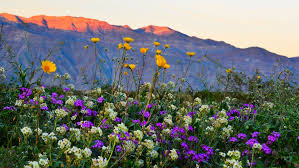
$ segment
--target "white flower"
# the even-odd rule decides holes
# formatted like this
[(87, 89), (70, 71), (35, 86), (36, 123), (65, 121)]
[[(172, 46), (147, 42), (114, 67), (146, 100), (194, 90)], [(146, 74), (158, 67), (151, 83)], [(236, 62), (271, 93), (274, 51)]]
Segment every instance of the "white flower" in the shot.
[(60, 79), (61, 77), (61, 75), (57, 73), (54, 75), (54, 79)]
[(122, 124), (118, 124), (117, 127), (123, 132), (128, 132), (128, 128), (126, 127), (124, 123), (120, 123)]
[(134, 135), (140, 142), (142, 140), (143, 136), (143, 132), (139, 130), (135, 130), (137, 131), (134, 131)]
[(43, 141), (47, 144), (48, 142), (57, 140), (57, 137), (56, 137), (54, 132), (49, 133), (51, 134), (46, 133), (42, 133), (42, 137)]
[(201, 105), (202, 102), (200, 98), (196, 97), (194, 100), (194, 104), (197, 105)]
[(168, 115), (164, 118), (164, 122), (168, 123), (169, 125), (173, 125), (172, 118), (172, 116), (171, 115)]
[(93, 167), (98, 168), (104, 168), (108, 163), (107, 159), (102, 157), (103, 156), (98, 156), (98, 158), (96, 158), (92, 159), (92, 163)]
[(200, 109), (199, 108), (200, 112), (208, 112), (209, 108), (209, 106), (207, 105), (202, 105)]
[(62, 126), (61, 127), (57, 127), (56, 130), (56, 132), (61, 133), (59, 134), (64, 135), (66, 132), (66, 128)]
[(58, 143), (59, 148), (63, 150), (69, 149), (71, 145), (71, 143), (68, 139), (64, 138), (63, 140), (59, 140)]
[(74, 105), (75, 99), (74, 99), (71, 97), (70, 97), (66, 100), (65, 104), (72, 106)]
[(39, 163), (40, 165), (44, 167), (48, 167), (49, 162), (48, 158), (40, 158)]
[(33, 131), (38, 132), (38, 135), (41, 135), (42, 133), (42, 131), (39, 127), (38, 130), (36, 129)]
[(252, 148), (254, 149), (261, 150), (262, 146), (260, 143), (254, 143), (254, 144)]
[(174, 149), (170, 150), (170, 151), (169, 155), (172, 160), (176, 160), (178, 157), (178, 155), (175, 149)]
[(92, 127), (89, 132), (89, 133), (94, 134), (99, 134), (101, 137), (103, 133), (102, 134), (102, 129), (100, 127), (96, 127), (92, 126)]
[(29, 164), (23, 167), (27, 168), (40, 168), (39, 163), (36, 161), (30, 161), (28, 162)]
[(89, 100), (86, 104), (86, 105), (88, 108), (92, 108), (94, 104), (94, 102), (90, 101)]
[(219, 152), (219, 155), (223, 157), (225, 157), (227, 155), (223, 152)]
[(56, 108), (55, 113), (58, 118), (63, 118), (67, 115), (69, 114), (65, 111), (65, 110), (61, 108), (62, 109), (57, 109)]
[(158, 153), (156, 150), (151, 150), (147, 152), (147, 156), (148, 155), (152, 158), (157, 158), (159, 154)]
[(5, 73), (5, 71), (4, 67), (0, 67), (0, 73)]
[(185, 127), (186, 126), (187, 126), (191, 124), (192, 122), (192, 118), (188, 115), (184, 116)]
[(71, 78), (70, 74), (66, 73), (63, 75), (63, 79), (64, 77), (67, 81), (68, 80)]
[(175, 110), (178, 108), (172, 104), (170, 105), (170, 109)]
[(123, 144), (125, 151), (130, 152), (134, 151), (134, 150), (136, 146), (135, 145), (132, 141), (124, 141), (124, 144)]
[(16, 106), (20, 106), (18, 107), (22, 106), (23, 100), (16, 100), (15, 105)]
[(122, 101), (119, 103), (123, 106), (121, 107), (126, 107), (127, 102), (123, 101)]
[(141, 159), (140, 158), (137, 162), (137, 166), (140, 167), (142, 167), (144, 165), (144, 161)]
[(21, 131), (25, 137), (26, 136), (32, 135), (32, 131), (29, 127), (25, 127), (21, 129)]
[(85, 148), (82, 152), (82, 154), (83, 154), (85, 158), (89, 158), (91, 156), (92, 152), (89, 148)]
[(149, 149), (153, 149), (154, 147), (154, 142), (151, 140), (146, 139), (145, 141), (144, 139), (145, 143), (144, 141), (144, 146), (148, 148)]

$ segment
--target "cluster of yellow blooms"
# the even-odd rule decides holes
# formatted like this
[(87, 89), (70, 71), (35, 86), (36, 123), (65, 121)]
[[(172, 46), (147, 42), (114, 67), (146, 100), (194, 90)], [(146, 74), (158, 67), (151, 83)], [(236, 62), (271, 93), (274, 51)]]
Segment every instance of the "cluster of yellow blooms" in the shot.
[[(170, 67), (169, 63), (168, 65), (166, 59), (161, 55), (162, 51), (158, 49), (157, 48), (155, 57), (156, 59), (156, 63), (159, 68), (163, 68), (166, 69), (170, 68)], [(57, 71), (56, 70), (56, 65), (52, 62), (48, 60), (46, 60), (42, 62), (42, 67), (43, 71), (49, 74), (49, 73)], [(125, 43), (124, 44), (120, 43), (118, 45), (118, 49), (122, 49), (123, 48), (128, 51), (129, 50), (133, 49), (132, 48), (130, 45), (130, 43), (134, 41), (134, 39), (129, 37), (124, 37), (123, 39)], [(127, 66), (130, 70), (134, 70), (136, 66), (137, 65), (131, 64), (127, 64), (123, 65), (127, 68)], [(144, 54), (144, 55), (148, 52), (148, 48), (140, 48), (140, 53)], [(97, 38), (93, 37), (95, 38), (91, 38), (91, 42), (96, 43), (100, 41), (100, 38), (96, 37)], [(195, 52), (186, 52), (187, 55), (191, 57), (195, 55)], [(160, 42), (154, 42), (155, 47), (156, 47), (160, 46)], [(164, 45), (165, 49), (169, 49), (167, 48), (171, 47), (167, 44)], [(85, 45), (84, 48), (87, 49), (89, 48), (88, 45)], [(229, 68), (229, 72), (227, 69), (226, 72), (229, 73), (232, 71)], [(125, 72), (125, 75), (127, 75), (127, 72)]]

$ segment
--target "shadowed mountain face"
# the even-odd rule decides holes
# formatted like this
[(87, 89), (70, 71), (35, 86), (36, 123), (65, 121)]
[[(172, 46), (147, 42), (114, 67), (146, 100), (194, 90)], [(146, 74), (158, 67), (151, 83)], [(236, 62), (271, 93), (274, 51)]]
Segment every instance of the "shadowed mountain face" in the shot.
[[(53, 50), (52, 56), (48, 58), (57, 64), (57, 72), (71, 74), (73, 81), (77, 88), (82, 88), (82, 70), (84, 70), (91, 79), (92, 73), (95, 67), (95, 62), (93, 45), (90, 41), (90, 37), (100, 37), (101, 39), (97, 46), (100, 55), (100, 59), (105, 60), (105, 63), (101, 64), (100, 68), (104, 76), (101, 81), (107, 80), (113, 76), (114, 65), (113, 58), (118, 57), (119, 53), (117, 48), (117, 44), (122, 41), (122, 37), (131, 37), (136, 40), (131, 44), (136, 51), (130, 51), (129, 54), (134, 60), (129, 59), (127, 63), (134, 63), (139, 62), (141, 67), (141, 56), (139, 52), (139, 48), (144, 47), (153, 48), (153, 42), (158, 40), (161, 44), (161, 49), (166, 43), (171, 46), (164, 55), (171, 67), (167, 70), (168, 78), (173, 74), (178, 76), (182, 75), (182, 68), (187, 66), (189, 59), (185, 52), (189, 51), (196, 52), (196, 56), (192, 57), (193, 63), (187, 78), (193, 88), (201, 88), (203, 79), (212, 84), (216, 82), (216, 73), (226, 71), (204, 57), (204, 54), (217, 61), (226, 68), (235, 66), (237, 70), (249, 74), (253, 74), (256, 69), (267, 75), (271, 73), (278, 60), (284, 65), (297, 75), (299, 75), (299, 58), (290, 58), (272, 53), (264, 49), (256, 47), (252, 47), (244, 49), (237, 48), (224, 42), (207, 39), (202, 39), (195, 37), (191, 37), (167, 27), (161, 27), (152, 25), (134, 30), (127, 25), (121, 26), (110, 25), (109, 23), (102, 21), (80, 17), (73, 17), (67, 16), (63, 17), (47, 16), (43, 15), (26, 18), (5, 13), (0, 14), (0, 15), (0, 25), (3, 25), (2, 33), (5, 39), (15, 52), (17, 60), (26, 66), (32, 61), (36, 62), (36, 66), (40, 66), (38, 59), (45, 59), (49, 52)], [(153, 49), (146, 58), (145, 74), (144, 81), (151, 81), (152, 69), (155, 63)], [(1, 58), (0, 64), (5, 65), (7, 60)], [(89, 49), (83, 49), (84, 45), (89, 45)], [(29, 43), (30, 50), (26, 49)], [(201, 58), (200, 64), (196, 61)], [(96, 77), (100, 80), (100, 75)], [(62, 41), (63, 45), (59, 46)]]

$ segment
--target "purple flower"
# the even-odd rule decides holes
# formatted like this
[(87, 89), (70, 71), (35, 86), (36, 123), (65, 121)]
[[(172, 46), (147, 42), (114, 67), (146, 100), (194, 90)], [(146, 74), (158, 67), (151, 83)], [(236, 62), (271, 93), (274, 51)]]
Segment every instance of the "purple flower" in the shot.
[(80, 107), (83, 108), (84, 107), (83, 102), (82, 100), (78, 99), (77, 99), (74, 104), (76, 107)]
[(272, 150), (264, 143), (263, 145), (262, 143), (262, 151), (263, 151), (267, 154), (271, 154)]
[(238, 134), (238, 138), (242, 140), (246, 138), (247, 135), (243, 133), (239, 133), (241, 134)]
[(16, 108), (13, 106), (7, 106), (2, 109), (5, 110), (16, 111)]
[(59, 99), (63, 99), (64, 95), (60, 95), (59, 98)]
[(149, 104), (147, 106), (148, 110), (150, 108), (152, 108), (152, 106), (153, 105)]
[(59, 95), (57, 93), (53, 92), (51, 95), (52, 98), (55, 98)]
[(268, 138), (269, 143), (271, 144), (271, 143), (276, 141), (277, 139), (275, 136), (271, 135), (269, 135)]
[(182, 142), (181, 146), (186, 149), (188, 149), (188, 146), (186, 142)]
[(244, 150), (241, 155), (242, 156), (246, 155), (246, 153), (247, 155), (249, 151), (248, 150)]
[(116, 151), (119, 152), (121, 152), (122, 147), (119, 145), (116, 146)]
[(89, 128), (95, 125), (90, 121), (84, 121), (81, 123), (82, 122), (77, 122), (77, 125), (79, 125), (83, 128)]
[(147, 121), (144, 121), (140, 123), (141, 126), (145, 126), (147, 123)]
[(121, 122), (123, 120), (121, 119), (122, 118), (116, 117), (114, 121), (119, 122)]
[(278, 132), (273, 131), (272, 134), (274, 136), (277, 138), (281, 137), (280, 136), (280, 133)]
[(259, 143), (256, 139), (252, 138), (253, 139), (250, 139), (244, 144), (249, 145), (252, 147), (255, 143)]
[(140, 123), (140, 120), (132, 120), (133, 123)]
[(194, 130), (192, 126), (190, 125), (188, 125), (188, 131), (193, 132)]
[(62, 100), (58, 100), (57, 99), (56, 104), (62, 105), (63, 103), (63, 101)]
[(134, 100), (133, 104), (136, 105), (138, 105), (139, 102), (136, 100)]
[(48, 110), (48, 107), (46, 106), (42, 107), (41, 106), (41, 110)]
[(69, 128), (66, 124), (62, 124), (63, 128), (64, 126), (67, 132), (69, 129)]
[(201, 147), (205, 150), (208, 155), (213, 155), (214, 153), (213, 152), (213, 148), (206, 145), (204, 145)]
[(104, 143), (103, 142), (99, 140), (95, 140), (94, 142), (97, 143), (95, 145), (91, 147), (91, 149), (96, 148), (97, 148), (101, 149), (102, 147), (103, 145), (104, 147)]
[(251, 136), (253, 137), (251, 138), (255, 138), (261, 133), (257, 132), (253, 132)]
[(190, 136), (188, 139), (188, 141), (190, 141), (193, 142), (191, 141), (198, 142), (198, 138), (194, 136)]
[(160, 111), (160, 115), (167, 114), (167, 111)]
[(229, 140), (231, 142), (237, 142), (239, 140), (235, 137), (230, 137)]
[(99, 97), (98, 99), (97, 97), (97, 102), (100, 103), (101, 103), (105, 100), (104, 97)]
[(145, 112), (144, 115), (145, 118), (149, 118), (150, 117), (150, 113), (149, 112)]
[(69, 91), (70, 89), (66, 87), (65, 89), (64, 87), (64, 91)]

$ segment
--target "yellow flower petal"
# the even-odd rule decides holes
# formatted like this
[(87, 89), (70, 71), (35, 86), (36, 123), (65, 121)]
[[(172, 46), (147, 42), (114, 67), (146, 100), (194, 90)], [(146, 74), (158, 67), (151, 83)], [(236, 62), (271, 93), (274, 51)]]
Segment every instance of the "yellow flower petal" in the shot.
[(91, 38), (91, 41), (94, 43), (96, 43), (100, 41), (100, 38)]
[(132, 38), (128, 37), (124, 37), (123, 40), (127, 43), (133, 42), (135, 40)]

